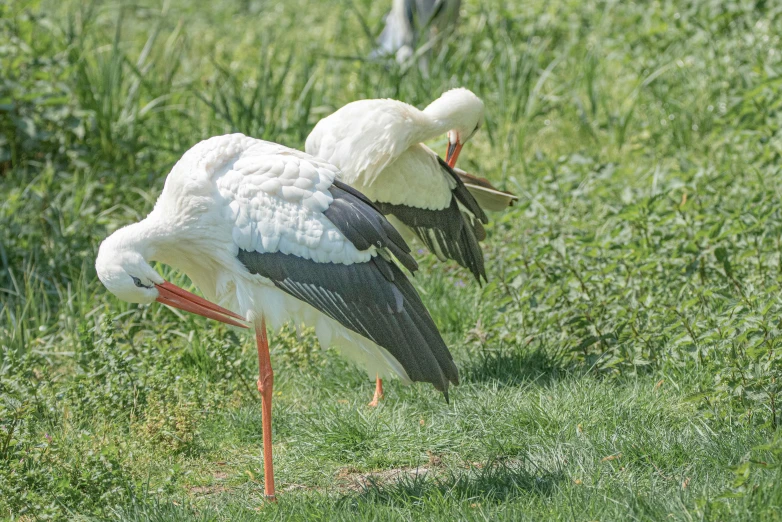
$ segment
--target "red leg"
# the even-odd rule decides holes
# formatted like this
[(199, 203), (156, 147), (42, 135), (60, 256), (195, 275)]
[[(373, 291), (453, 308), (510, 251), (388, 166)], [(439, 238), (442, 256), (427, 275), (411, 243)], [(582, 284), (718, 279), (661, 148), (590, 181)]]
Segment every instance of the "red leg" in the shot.
[(258, 389), (262, 397), (262, 421), (264, 464), (264, 477), (265, 497), (270, 500), (276, 500), (274, 482), (272, 452), (272, 407), (273, 373), (271, 366), (265, 319), (262, 318), (260, 327), (256, 327), (256, 337), (259, 365), (259, 378), (257, 382)]
[(378, 406), (379, 400), (383, 399), (384, 396), (382, 384), (382, 380), (378, 375), (376, 378), (376, 387), (373, 399), (368, 405), (371, 407), (375, 407)]

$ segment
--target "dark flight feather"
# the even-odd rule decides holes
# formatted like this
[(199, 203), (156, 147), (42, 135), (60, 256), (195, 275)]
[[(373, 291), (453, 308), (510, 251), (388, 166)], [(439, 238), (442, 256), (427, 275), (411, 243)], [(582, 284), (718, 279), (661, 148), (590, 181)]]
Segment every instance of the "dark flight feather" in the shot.
[[(411, 380), (431, 383), (447, 396), (448, 382), (458, 384), (458, 371), (449, 352), (432, 319), (409, 280), (395, 263), (376, 255), (368, 262), (350, 264), (322, 263), (278, 252), (262, 253), (239, 250), (238, 259), (252, 273), (268, 278), (281, 290), (309, 304), (349, 329), (371, 340), (388, 351), (403, 367)], [(386, 273), (392, 274), (392, 278), (386, 277)]]
[(385, 214), (395, 216), (401, 222), (411, 228), (423, 243), (442, 260), (451, 259), (470, 270), (478, 282), (487, 281), (482, 250), (479, 242), (487, 237), (482, 223), (488, 223), (488, 218), (457, 174), (438, 156), (439, 163), (451, 181), (452, 198), (448, 207), (436, 210), (419, 208), (403, 204), (394, 204), (378, 201), (373, 204)]
[(461, 211), (455, 199), (452, 199), (450, 206), (440, 210), (421, 209), (404, 205), (397, 205), (380, 202), (376, 203), (385, 214), (393, 215), (404, 224), (411, 228), (423, 243), (442, 260), (451, 259), (470, 270), (474, 276), (479, 282), (487, 279), (485, 269), (482, 250), (479, 243), (480, 238), (485, 237), (485, 233), (481, 224), (466, 212)]
[(448, 398), (448, 384), (458, 384), (458, 372), (451, 355), (431, 317), (407, 277), (393, 261), (391, 255), (413, 273), (418, 265), (410, 254), (410, 249), (399, 233), (387, 220), (377, 206), (359, 192), (336, 180), (330, 189), (333, 201), (324, 214), (360, 251), (374, 246), (379, 253), (367, 262), (349, 264), (322, 263), (279, 252), (264, 253), (239, 250), (238, 259), (250, 272), (270, 279), (276, 287), (314, 307), (349, 329), (371, 340), (388, 351), (403, 367), (411, 380), (431, 383)]

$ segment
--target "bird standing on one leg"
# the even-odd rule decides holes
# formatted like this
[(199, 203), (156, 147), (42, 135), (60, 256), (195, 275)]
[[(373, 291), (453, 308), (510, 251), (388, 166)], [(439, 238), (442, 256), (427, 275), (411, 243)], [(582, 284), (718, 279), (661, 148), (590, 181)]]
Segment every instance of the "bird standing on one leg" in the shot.
[[(205, 140), (187, 151), (171, 171), (153, 211), (143, 220), (116, 231), (101, 244), (95, 267), (102, 283), (118, 297), (129, 302), (148, 303), (156, 301), (242, 328), (245, 319), (255, 326), (259, 363), (258, 389), (262, 396), (265, 492), (268, 498), (275, 498), (271, 435), (273, 375), (266, 332), (267, 323), (276, 330), (289, 320), (313, 326), (322, 347), (334, 346), (355, 361), (365, 365), (370, 376), (396, 376), (405, 382), (428, 381), (447, 396), (449, 383), (458, 384), (458, 373), (451, 355), (414, 288), (393, 258), (413, 272), (417, 267), (404, 240), (372, 203), (357, 191), (335, 179), (338, 170), (332, 164), (280, 145), (235, 134)], [(158, 261), (184, 271), (209, 299), (203, 299), (164, 280), (149, 262)]]

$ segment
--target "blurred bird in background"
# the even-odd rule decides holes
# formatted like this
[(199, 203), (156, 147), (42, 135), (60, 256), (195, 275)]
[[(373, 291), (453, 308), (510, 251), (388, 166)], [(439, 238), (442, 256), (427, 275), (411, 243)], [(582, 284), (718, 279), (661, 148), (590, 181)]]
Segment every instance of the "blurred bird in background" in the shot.
[(385, 20), (386, 24), (377, 41), (377, 46), (370, 56), (375, 58), (393, 55), (398, 63), (403, 64), (415, 58), (417, 49), (419, 69), (426, 75), (433, 45), (447, 35), (449, 30), (453, 30), (458, 22), (461, 0), (393, 0), (392, 7)]

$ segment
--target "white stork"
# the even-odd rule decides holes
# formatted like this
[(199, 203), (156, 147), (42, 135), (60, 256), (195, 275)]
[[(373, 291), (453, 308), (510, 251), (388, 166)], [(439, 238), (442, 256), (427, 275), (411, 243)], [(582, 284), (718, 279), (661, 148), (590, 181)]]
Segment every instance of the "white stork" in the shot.
[[(485, 238), (483, 223), (489, 222), (484, 210), (502, 210), (519, 198), (511, 194), (498, 190), (486, 180), (454, 168), (462, 147), (480, 128), (484, 120), (484, 104), (475, 94), (463, 87), (446, 92), (423, 110), (399, 101), (388, 99), (371, 99), (352, 102), (318, 122), (306, 140), (305, 151), (336, 165), (341, 170), (341, 179), (371, 199), (408, 240), (416, 236), (441, 260), (451, 259), (470, 270), (478, 281), (486, 280), (483, 253), (479, 242)], [(445, 161), (421, 142), (436, 138), (446, 133), (448, 137), (448, 147)], [(382, 381), (378, 376), (375, 395), (370, 405), (374, 406), (382, 395)]]
[(428, 61), (432, 45), (439, 34), (454, 29), (458, 21), (461, 0), (393, 0), (391, 9), (385, 18), (385, 26), (377, 41), (377, 47), (370, 56), (394, 55), (398, 63), (404, 63), (414, 55), (416, 48), (426, 45), (430, 47), (421, 57), (420, 65), (423, 71), (428, 70)]
[[(272, 461), (271, 418), (273, 376), (266, 333), (267, 322), (275, 330), (288, 321), (313, 326), (322, 347), (333, 346), (366, 367), (370, 375), (396, 376), (405, 382), (428, 381), (447, 396), (448, 383), (458, 383), (458, 372), (451, 355), (420, 298), (393, 258), (413, 272), (417, 267), (405, 242), (372, 203), (357, 191), (334, 179), (339, 170), (329, 163), (280, 145), (235, 134), (206, 139), (186, 152), (171, 171), (154, 209), (144, 220), (116, 231), (101, 244), (96, 262), (97, 275), (106, 287), (121, 300), (138, 303), (159, 302), (236, 326), (246, 321), (255, 327), (259, 361), (258, 387), (262, 400), (265, 493), (269, 499), (275, 496)], [(149, 264), (153, 259), (185, 272), (209, 300), (203, 299), (164, 280)]]

